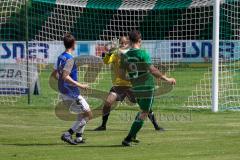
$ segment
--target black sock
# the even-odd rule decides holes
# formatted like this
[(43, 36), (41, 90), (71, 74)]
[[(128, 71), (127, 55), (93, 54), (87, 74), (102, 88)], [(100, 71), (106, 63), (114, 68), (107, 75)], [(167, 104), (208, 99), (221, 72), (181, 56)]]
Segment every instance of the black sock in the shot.
[(154, 126), (155, 129), (160, 127), (158, 125), (156, 119), (153, 112), (151, 110), (148, 115), (148, 117), (151, 121)]
[(100, 126), (105, 127), (106, 127), (106, 124), (108, 120), (108, 118), (110, 114), (111, 113), (109, 113), (105, 114), (102, 118), (102, 125)]
[(74, 134), (74, 132), (71, 128), (67, 131), (72, 135)]
[(76, 133), (76, 137), (79, 138), (77, 137), (82, 137), (82, 133)]
[(132, 137), (129, 133), (128, 136), (124, 139), (129, 142), (130, 141), (132, 140)]

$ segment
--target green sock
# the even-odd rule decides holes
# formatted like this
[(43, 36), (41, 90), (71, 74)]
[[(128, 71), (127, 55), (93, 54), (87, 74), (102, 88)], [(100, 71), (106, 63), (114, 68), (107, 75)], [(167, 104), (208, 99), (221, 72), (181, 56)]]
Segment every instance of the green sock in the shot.
[(130, 141), (132, 137), (136, 137), (136, 135), (142, 127), (144, 123), (144, 121), (138, 118), (136, 118), (132, 125), (129, 133), (126, 139)]

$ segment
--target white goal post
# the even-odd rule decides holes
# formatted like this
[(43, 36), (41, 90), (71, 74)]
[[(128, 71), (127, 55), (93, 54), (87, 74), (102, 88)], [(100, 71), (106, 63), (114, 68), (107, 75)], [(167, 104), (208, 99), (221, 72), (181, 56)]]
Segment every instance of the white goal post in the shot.
[(219, 88), (219, 51), (219, 35), (220, 29), (219, 31), (220, 21), (220, 0), (214, 0), (213, 15), (213, 53), (213, 57), (212, 64), (213, 62), (212, 68), (213, 72), (212, 77), (212, 111), (214, 112), (218, 112), (218, 104), (219, 94), (218, 96)]

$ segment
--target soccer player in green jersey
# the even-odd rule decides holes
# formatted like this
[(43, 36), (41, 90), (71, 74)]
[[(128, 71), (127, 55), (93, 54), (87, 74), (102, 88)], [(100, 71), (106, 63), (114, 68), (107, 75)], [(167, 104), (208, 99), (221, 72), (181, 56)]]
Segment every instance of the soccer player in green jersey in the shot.
[[(121, 63), (121, 55), (126, 53), (129, 49), (129, 42), (128, 37), (122, 36), (119, 40), (120, 45), (118, 49), (114, 47), (109, 51), (111, 52), (107, 53), (103, 60), (105, 64), (111, 64), (112, 70), (112, 80), (113, 86), (110, 90), (109, 94), (106, 99), (103, 108), (102, 124), (94, 130), (97, 131), (102, 131), (106, 130), (106, 125), (110, 114), (111, 108), (116, 101), (123, 101), (126, 97), (132, 103), (136, 103), (136, 101), (131, 88), (131, 83), (129, 80), (121, 79), (121, 75), (119, 75), (119, 70)], [(164, 131), (164, 128), (160, 127), (157, 122), (153, 111), (151, 110), (150, 109), (148, 116), (148, 117), (151, 121), (156, 131)]]
[(148, 115), (150, 110), (151, 110), (154, 97), (155, 84), (154, 83), (154, 77), (165, 81), (173, 85), (177, 84), (175, 78), (168, 78), (152, 65), (151, 59), (149, 53), (143, 49), (141, 49), (142, 38), (140, 32), (134, 30), (129, 33), (129, 38), (131, 45), (131, 49), (127, 53), (122, 56), (121, 61), (121, 66), (120, 66), (123, 77), (127, 74), (127, 79), (131, 80), (132, 88), (133, 92), (136, 98), (138, 104), (141, 110), (137, 115), (127, 136), (122, 142), (122, 145), (127, 146), (131, 146), (131, 142), (140, 142), (135, 138), (140, 129), (142, 128), (144, 121)]

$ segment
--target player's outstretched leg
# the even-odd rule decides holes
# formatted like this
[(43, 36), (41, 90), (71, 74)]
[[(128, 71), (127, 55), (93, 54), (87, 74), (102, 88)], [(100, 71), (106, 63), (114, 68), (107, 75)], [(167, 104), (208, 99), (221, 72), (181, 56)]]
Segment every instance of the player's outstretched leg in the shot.
[(148, 115), (148, 117), (152, 123), (156, 131), (165, 131), (165, 129), (164, 128), (159, 126), (156, 119), (153, 111), (151, 109)]
[(122, 141), (122, 145), (125, 146), (131, 146), (131, 142), (135, 141), (133, 140), (136, 139), (137, 134), (140, 130), (142, 127), (144, 123), (144, 119), (147, 117), (148, 113), (149, 112), (142, 111), (144, 112), (139, 112), (136, 117), (134, 122), (133, 123), (129, 133), (127, 137)]
[(106, 130), (106, 126), (108, 119), (108, 118), (110, 114), (111, 108), (114, 102), (115, 104), (117, 97), (116, 93), (112, 92), (111, 91), (107, 98), (104, 104), (102, 112), (103, 116), (102, 117), (102, 124), (98, 127), (93, 130), (96, 131), (104, 131)]

